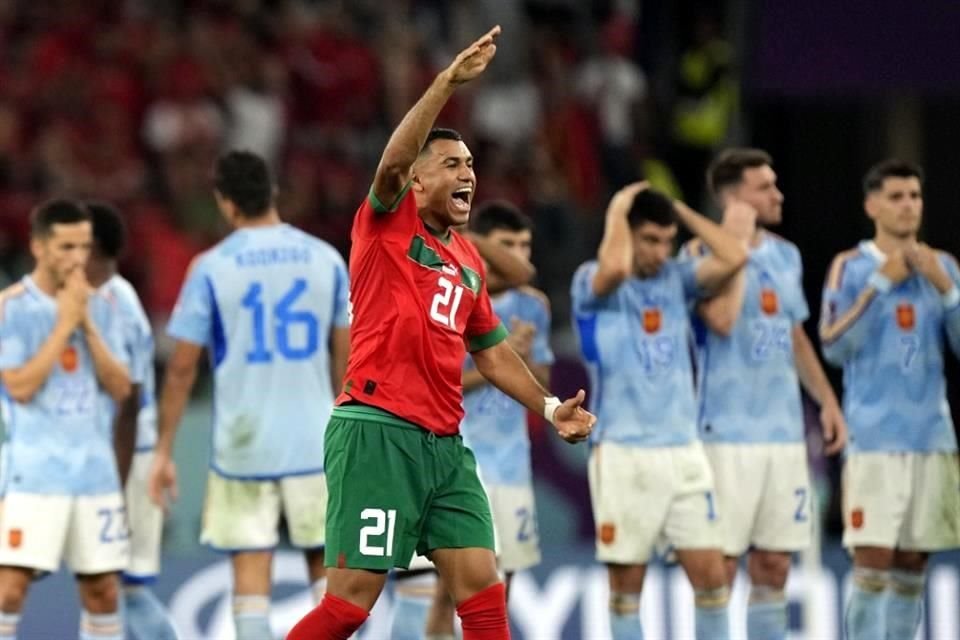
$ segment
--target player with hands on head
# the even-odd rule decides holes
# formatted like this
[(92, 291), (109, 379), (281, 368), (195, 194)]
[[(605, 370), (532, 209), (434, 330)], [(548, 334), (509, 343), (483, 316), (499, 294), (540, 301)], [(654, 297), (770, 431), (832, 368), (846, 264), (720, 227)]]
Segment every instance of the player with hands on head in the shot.
[[(458, 132), (432, 128), (439, 113), (457, 87), (479, 76), (494, 57), (499, 26), (494, 28), (459, 54), (438, 76), (393, 132), (384, 151), (369, 194), (354, 217), (350, 263), (352, 309), (351, 352), (345, 383), (326, 434), (326, 472), (331, 499), (327, 512), (328, 589), (323, 603), (291, 629), (289, 640), (346, 638), (361, 626), (382, 591), (389, 569), (407, 566), (414, 552), (429, 556), (449, 586), (467, 640), (509, 637), (503, 584), (497, 573), (490, 508), (477, 474), (474, 456), (463, 444), (457, 430), (462, 417), (461, 371), (467, 349), (486, 380), (526, 407), (545, 416), (564, 439), (574, 442), (587, 438), (596, 419), (582, 408), (585, 392), (562, 402), (544, 389), (505, 340), (507, 332), (492, 308), (485, 284), (485, 268), (475, 246), (451, 228), (468, 223), (477, 182), (471, 153)], [(364, 468), (362, 477), (350, 470)]]
[(945, 346), (960, 358), (960, 270), (954, 257), (918, 241), (923, 212), (923, 172), (913, 163), (890, 159), (871, 167), (864, 179), (864, 209), (875, 225), (874, 237), (835, 257), (824, 289), (820, 333), (824, 357), (844, 371), (844, 411), (851, 430), (844, 470), (843, 495), (844, 545), (853, 551), (853, 589), (845, 614), (846, 636), (852, 640), (879, 638), (913, 638), (922, 620), (921, 608), (929, 554), (960, 547), (960, 471), (956, 436), (947, 399), (944, 370)]
[[(715, 476), (718, 509), (723, 516), (722, 532), (729, 584), (733, 585), (740, 557), (748, 554), (747, 568), (751, 583), (747, 614), (747, 635), (753, 640), (777, 640), (786, 636), (788, 620), (785, 587), (793, 553), (810, 546), (813, 508), (804, 426), (801, 387), (820, 405), (820, 421), (827, 455), (838, 453), (845, 443), (846, 426), (835, 395), (803, 325), (809, 314), (803, 290), (801, 255), (796, 246), (766, 229), (781, 222), (784, 197), (778, 186), (770, 155), (761, 150), (732, 148), (721, 152), (709, 166), (707, 178), (712, 195), (723, 209), (722, 226), (738, 237), (750, 253), (747, 264), (716, 296), (698, 304), (699, 430)], [(683, 247), (685, 255), (708, 255), (711, 250), (696, 238)], [(745, 480), (742, 469), (751, 468), (756, 475)]]
[[(597, 558), (609, 568), (611, 628), (614, 640), (642, 637), (639, 609), (646, 568), (661, 537), (671, 544), (695, 591), (696, 638), (716, 640), (729, 637), (727, 608), (729, 596), (720, 544), (719, 520), (724, 514), (716, 511), (713, 477), (697, 435), (697, 410), (689, 350), (690, 306), (718, 291), (745, 263), (748, 251), (740, 240), (680, 202), (674, 202), (641, 182), (626, 186), (614, 195), (606, 212), (605, 230), (596, 260), (583, 264), (574, 275), (571, 293), (582, 357), (591, 376), (599, 425), (591, 437), (589, 477), (597, 535)], [(671, 257), (680, 221), (712, 250), (710, 256), (682, 259)]]

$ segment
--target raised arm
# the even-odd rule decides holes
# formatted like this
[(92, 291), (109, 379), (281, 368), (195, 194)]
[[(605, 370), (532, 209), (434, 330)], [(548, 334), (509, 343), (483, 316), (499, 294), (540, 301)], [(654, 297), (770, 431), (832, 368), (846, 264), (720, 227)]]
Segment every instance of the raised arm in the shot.
[(500, 34), (500, 27), (496, 26), (460, 53), (449, 66), (437, 76), (424, 94), (406, 115), (390, 137), (375, 174), (372, 190), (377, 200), (388, 208), (395, 203), (410, 180), (412, 168), (438, 115), (457, 87), (479, 76), (496, 53), (495, 38)]
[(122, 403), (131, 395), (131, 378), (125, 365), (114, 356), (95, 324), (87, 317), (82, 325), (98, 381), (115, 402)]
[[(746, 290), (746, 269), (741, 269), (715, 292), (715, 295), (699, 304), (697, 310), (701, 318), (710, 330), (722, 336), (729, 336), (740, 315)], [(739, 239), (748, 248), (756, 232), (756, 210), (746, 202), (734, 201), (725, 208), (721, 226)]]
[(527, 284), (536, 276), (536, 269), (531, 263), (486, 237), (467, 231), (463, 234), (474, 244), (480, 255), (487, 264), (487, 275), (486, 284), (489, 293), (494, 294)]
[(836, 366), (841, 366), (861, 348), (866, 341), (878, 307), (871, 304), (876, 297), (889, 294), (890, 290), (909, 276), (910, 270), (902, 251), (896, 250), (890, 254), (884, 264), (870, 276), (860, 289), (842, 280), (846, 256), (838, 256), (831, 267), (823, 294), (822, 313), (819, 329), (822, 351), (826, 360)]
[(613, 291), (632, 274), (634, 267), (634, 252), (628, 220), (629, 212), (635, 196), (649, 186), (645, 181), (628, 185), (617, 192), (610, 201), (606, 212), (604, 234), (597, 254), (598, 264), (592, 285), (594, 294), (599, 297), (605, 296)]
[[(703, 289), (709, 292), (715, 292), (728, 281), (739, 270), (745, 265), (748, 258), (748, 251), (742, 240), (711, 220), (693, 210), (681, 201), (674, 201), (674, 207), (681, 222), (710, 249), (711, 253), (702, 260), (696, 271), (697, 284)], [(748, 215), (746, 209), (743, 215)]]
[(951, 349), (958, 358), (960, 358), (960, 287), (960, 270), (954, 256), (933, 250), (923, 242), (906, 252), (905, 256), (909, 265), (929, 281), (937, 290), (941, 297), (944, 311), (944, 327), (946, 336)]

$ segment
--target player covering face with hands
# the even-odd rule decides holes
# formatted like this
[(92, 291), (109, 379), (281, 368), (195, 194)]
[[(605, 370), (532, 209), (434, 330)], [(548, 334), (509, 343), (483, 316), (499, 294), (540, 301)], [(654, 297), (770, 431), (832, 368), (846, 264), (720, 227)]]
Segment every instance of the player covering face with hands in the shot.
[(430, 557), (449, 586), (467, 640), (509, 637), (503, 584), (497, 574), (490, 509), (476, 472), (476, 461), (457, 433), (462, 410), (461, 369), (468, 348), (481, 375), (526, 407), (544, 415), (568, 442), (587, 438), (596, 419), (582, 408), (584, 392), (564, 402), (548, 394), (505, 340), (508, 333), (492, 309), (485, 282), (485, 267), (474, 246), (450, 228), (468, 222), (476, 185), (472, 154), (457, 132), (432, 129), (436, 117), (456, 88), (480, 76), (495, 55), (497, 26), (460, 53), (436, 79), (400, 123), (385, 148), (369, 194), (354, 218), (350, 267), (352, 309), (351, 352), (343, 388), (327, 430), (325, 460), (330, 500), (327, 512), (327, 594), (323, 602), (290, 631), (289, 640), (347, 638), (363, 624), (383, 588), (389, 568), (407, 566), (414, 551)]

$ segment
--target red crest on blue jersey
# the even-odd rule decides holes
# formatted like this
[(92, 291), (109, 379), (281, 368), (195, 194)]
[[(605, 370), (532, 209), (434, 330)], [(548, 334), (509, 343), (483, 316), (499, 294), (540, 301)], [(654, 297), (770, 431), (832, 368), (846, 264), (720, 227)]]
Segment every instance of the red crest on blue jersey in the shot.
[(914, 308), (912, 304), (908, 302), (904, 302), (897, 305), (896, 310), (896, 315), (897, 325), (902, 329), (906, 331), (912, 330), (915, 326), (916, 321)]
[(76, 348), (69, 344), (66, 349), (62, 352), (60, 362), (63, 369), (68, 373), (72, 373), (77, 369), (78, 363), (78, 354)]
[(643, 324), (644, 330), (648, 333), (655, 333), (659, 331), (662, 325), (662, 314), (660, 308), (649, 308), (643, 310)]
[(779, 308), (778, 297), (776, 291), (770, 288), (765, 288), (761, 290), (761, 310), (767, 315), (773, 315), (777, 313)]

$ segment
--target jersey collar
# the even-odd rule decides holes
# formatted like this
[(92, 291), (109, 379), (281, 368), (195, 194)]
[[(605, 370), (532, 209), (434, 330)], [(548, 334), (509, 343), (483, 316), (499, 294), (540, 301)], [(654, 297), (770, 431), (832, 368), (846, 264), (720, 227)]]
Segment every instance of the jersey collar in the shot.
[(885, 262), (887, 258), (886, 254), (878, 247), (875, 241), (871, 240), (863, 240), (860, 244), (862, 250), (867, 254), (871, 256), (880, 262)]

